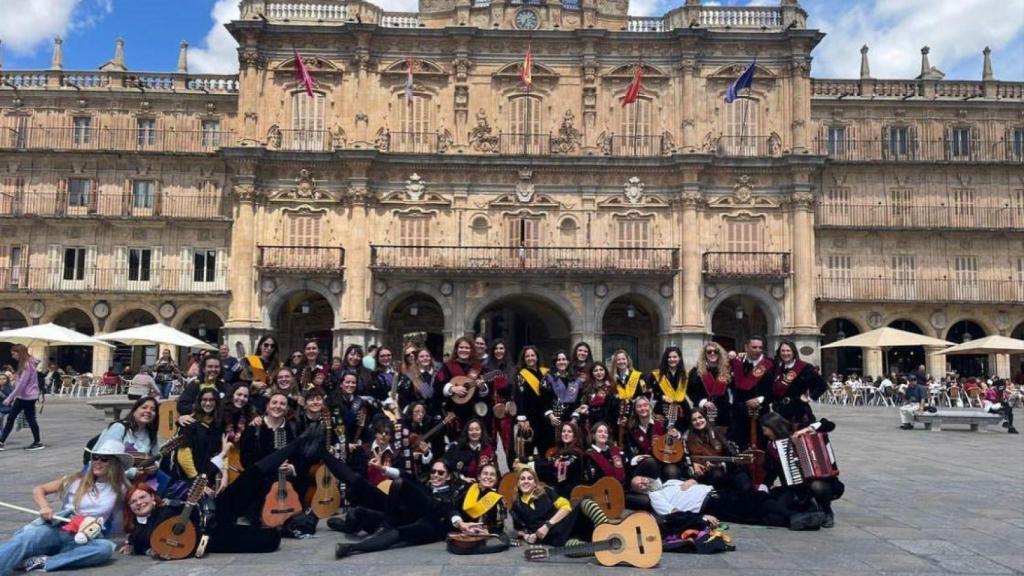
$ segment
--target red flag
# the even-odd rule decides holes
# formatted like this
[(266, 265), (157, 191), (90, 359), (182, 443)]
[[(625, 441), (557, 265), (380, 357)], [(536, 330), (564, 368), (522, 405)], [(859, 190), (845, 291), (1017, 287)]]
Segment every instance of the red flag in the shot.
[(304, 61), (297, 50), (293, 48), (295, 57), (297, 80), (303, 84), (306, 92), (309, 97), (314, 97), (313, 86), (313, 81), (306, 66)]
[(524, 60), (521, 66), (520, 77), (524, 86), (528, 88), (532, 86), (532, 73), (533, 63), (532, 46), (528, 46), (528, 49), (525, 55)]
[(641, 90), (643, 65), (638, 63), (633, 80), (629, 85), (625, 94), (622, 98), (622, 105), (623, 107), (636, 101), (639, 95)]

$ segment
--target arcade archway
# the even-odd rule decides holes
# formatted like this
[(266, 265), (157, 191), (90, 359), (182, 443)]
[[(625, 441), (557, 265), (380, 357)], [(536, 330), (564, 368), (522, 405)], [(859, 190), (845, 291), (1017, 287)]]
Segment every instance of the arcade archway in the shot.
[[(6, 307), (8, 308), (0, 308), (0, 331), (22, 328), (28, 326), (27, 320), (17, 309)], [(8, 343), (0, 342), (0, 366), (9, 365), (13, 365), (13, 359), (10, 353), (12, 344)]]
[[(981, 354), (979, 355), (947, 355), (947, 364), (950, 371), (954, 372), (959, 376), (967, 377), (974, 376), (984, 376), (990, 374), (988, 355)], [(966, 319), (955, 322), (948, 330), (946, 336), (947, 340), (956, 344), (965, 343), (987, 335), (984, 329), (976, 322)]]
[[(1010, 355), (1010, 370), (1011, 376), (1019, 383), (1024, 382), (1024, 354)], [(1024, 322), (1022, 322), (1011, 332), (1010, 336), (1013, 338), (1024, 340)]]
[(397, 352), (405, 342), (412, 341), (421, 347), (426, 346), (435, 359), (441, 359), (444, 352), (444, 328), (445, 322), (444, 313), (441, 306), (432, 296), (416, 292), (408, 295), (394, 302), (387, 314), (384, 326), (383, 344), (391, 347)]
[[(126, 367), (136, 370), (143, 365), (152, 365), (158, 357), (159, 351), (158, 346), (128, 346), (119, 343), (114, 351), (112, 362), (116, 372), (121, 373)], [(156, 318), (147, 310), (135, 309), (128, 312), (118, 320), (112, 331), (118, 331), (157, 323)]]
[(324, 296), (315, 291), (301, 290), (289, 294), (281, 304), (276, 314), (274, 334), (280, 338), (279, 345), (280, 354), (283, 360), (293, 352), (302, 350), (306, 341), (311, 338), (316, 339), (320, 348), (322, 360), (328, 360), (332, 354), (332, 330), (334, 326), (334, 315), (333, 308)]
[(645, 299), (630, 294), (615, 299), (607, 306), (602, 319), (602, 349), (607, 358), (616, 350), (623, 349), (627, 351), (637, 367), (645, 372), (656, 368), (660, 359), (659, 336), (661, 329), (657, 313)]
[[(828, 376), (833, 373), (844, 375), (856, 374), (863, 375), (863, 350), (859, 348), (835, 348), (821, 350), (821, 371), (823, 375)], [(823, 336), (822, 344), (829, 344), (856, 335), (861, 332), (855, 323), (845, 318), (835, 318), (825, 323), (822, 329)]]
[[(78, 373), (94, 372), (95, 369), (101, 373), (106, 370), (107, 366), (99, 367), (93, 367), (93, 348), (84, 346), (59, 346), (50, 348), (48, 352), (49, 358), (53, 359), (61, 369), (67, 372), (69, 367)], [(63, 311), (54, 318), (53, 322), (58, 325), (90, 336), (94, 335), (94, 324), (86, 312), (76, 308), (72, 308)]]
[(517, 357), (523, 346), (530, 345), (538, 346), (542, 354), (542, 358), (545, 364), (556, 350), (568, 350), (571, 345), (571, 324), (569, 318), (559, 309), (547, 301), (528, 297), (517, 296), (498, 300), (488, 305), (474, 320), (473, 327), (475, 333), (482, 334), (489, 340), (501, 338), (505, 341), (511, 353)]
[[(181, 324), (180, 330), (196, 338), (214, 346), (219, 346), (221, 339), (221, 333), (223, 326), (223, 321), (214, 313), (208, 310), (198, 310), (188, 315)], [(179, 363), (183, 363), (190, 350), (179, 347), (178, 354)], [(230, 354), (236, 354), (236, 350), (232, 349)]]
[[(886, 366), (890, 374), (906, 374), (916, 371), (919, 366), (926, 365), (924, 347), (920, 346), (907, 346), (887, 349), (887, 361)], [(919, 325), (910, 320), (900, 319), (890, 323), (889, 327), (918, 334), (925, 334)]]
[[(735, 295), (727, 298), (721, 302), (713, 312), (711, 321), (712, 339), (722, 345), (727, 350), (741, 351), (747, 339), (752, 336), (770, 337), (769, 332), (769, 320), (760, 303), (755, 299), (746, 295)], [(771, 354), (770, 347), (773, 343), (766, 341), (766, 353)]]

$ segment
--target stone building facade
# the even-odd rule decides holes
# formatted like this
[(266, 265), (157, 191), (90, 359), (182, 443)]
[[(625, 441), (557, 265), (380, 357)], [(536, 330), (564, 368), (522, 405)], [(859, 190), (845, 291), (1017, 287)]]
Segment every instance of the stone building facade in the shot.
[[(420, 340), (440, 354), (459, 335), (475, 332), (554, 350), (584, 339), (603, 357), (622, 346), (649, 369), (665, 345), (681, 345), (688, 363), (709, 337), (733, 347), (751, 333), (795, 340), (806, 355), (829, 370), (880, 373), (881, 351), (820, 352), (820, 344), (887, 324), (957, 341), (991, 334), (1022, 335), (1024, 325), (1024, 83), (997, 82), (986, 50), (981, 81), (949, 81), (922, 56), (922, 74), (913, 80), (873, 80), (865, 47), (859, 79), (812, 79), (811, 55), (824, 33), (806, 27), (807, 15), (795, 0), (768, 7), (719, 7), (690, 0), (659, 18), (628, 18), (625, 0), (421, 0), (419, 13), (390, 13), (362, 0), (242, 0), (240, 19), (227, 25), (239, 44), (239, 74), (230, 77), (189, 74), (185, 45), (176, 73), (144, 73), (125, 70), (123, 44), (98, 72), (64, 71), (59, 39), (49, 71), (0, 71), (0, 324), (56, 321), (98, 333), (156, 320), (250, 350), (261, 332), (275, 331), (288, 351), (315, 337), (337, 354), (345, 345)], [(1008, 357), (946, 361), (909, 348), (888, 352), (894, 369), (924, 362), (932, 373), (1011, 370)], [(728, 87), (756, 57), (754, 87), (731, 105), (722, 99)], [(620, 103), (639, 66), (643, 88), (635, 104)], [(533, 56), (533, 84), (525, 88), (518, 73), (528, 50)], [(312, 77), (312, 97), (297, 78), (297, 53)], [(107, 364), (111, 353), (96, 350), (92, 365)]]

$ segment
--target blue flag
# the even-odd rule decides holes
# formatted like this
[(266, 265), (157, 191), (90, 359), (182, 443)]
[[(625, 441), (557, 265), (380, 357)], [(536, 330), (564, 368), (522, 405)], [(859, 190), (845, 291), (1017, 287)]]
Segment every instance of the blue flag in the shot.
[(738, 96), (738, 92), (743, 89), (747, 89), (751, 88), (753, 82), (756, 64), (756, 59), (746, 69), (729, 87), (725, 96), (725, 103), (732, 103)]

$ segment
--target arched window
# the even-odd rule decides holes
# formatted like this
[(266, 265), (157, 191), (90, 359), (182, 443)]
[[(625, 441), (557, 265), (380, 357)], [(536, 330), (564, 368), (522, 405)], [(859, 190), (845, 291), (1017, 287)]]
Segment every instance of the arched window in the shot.
[(521, 95), (510, 98), (509, 102), (507, 120), (507, 133), (503, 135), (503, 141), (501, 145), (504, 151), (511, 153), (537, 154), (546, 152), (545, 147), (549, 138), (549, 134), (541, 134), (544, 122), (541, 98), (536, 96)]
[(730, 104), (725, 104), (725, 128), (721, 144), (722, 154), (732, 156), (753, 156), (758, 155), (758, 143), (761, 142), (762, 154), (767, 154), (767, 138), (760, 137), (759, 122), (759, 101), (748, 98), (738, 98)]
[(620, 108), (619, 125), (613, 145), (612, 155), (645, 156), (660, 155), (660, 142), (656, 143), (654, 136), (654, 114), (655, 104), (653, 100), (648, 98), (638, 98), (635, 102)]
[(291, 96), (292, 101), (291, 132), (285, 140), (285, 145), (293, 150), (310, 151), (325, 151), (329, 141), (325, 128), (324, 103), (325, 99), (322, 93), (314, 92), (314, 96), (310, 97), (305, 91), (295, 91)]
[(398, 96), (396, 103), (399, 118), (398, 131), (391, 131), (391, 142), (392, 150), (398, 152), (414, 152), (425, 153), (434, 152), (434, 144), (436, 140), (436, 135), (433, 131), (432, 106), (432, 98), (428, 95), (416, 94), (411, 103), (406, 101), (405, 93), (401, 92)]

